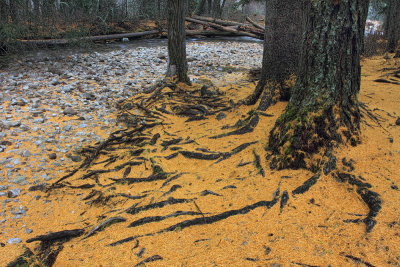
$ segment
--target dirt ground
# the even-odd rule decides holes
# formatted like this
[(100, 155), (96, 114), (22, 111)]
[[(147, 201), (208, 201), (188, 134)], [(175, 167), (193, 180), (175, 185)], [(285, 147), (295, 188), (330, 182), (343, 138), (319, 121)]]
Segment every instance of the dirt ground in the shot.
[[(368, 207), (357, 192), (357, 187), (322, 174), (314, 185), (301, 194), (292, 193), (315, 174), (304, 170), (273, 171), (269, 169), (265, 149), (269, 132), (287, 104), (281, 101), (259, 116), (259, 123), (252, 131), (244, 134), (212, 138), (236, 130), (230, 127), (240, 119), (245, 120), (255, 107), (242, 106), (226, 111), (215, 113), (206, 119), (186, 122), (187, 117), (164, 113), (152, 106), (152, 112), (159, 114), (155, 121), (162, 119), (162, 123), (130, 135), (130, 143), (116, 144), (98, 155), (90, 165), (58, 183), (59, 187), (46, 192), (24, 190), (20, 198), (32, 204), (23, 222), (35, 232), (34, 236), (66, 230), (83, 229), (83, 234), (68, 241), (48, 243), (49, 248), (40, 247), (39, 242), (25, 243), (33, 234), (19, 233), (24, 243), (1, 246), (0, 265), (4, 266), (29, 248), (36, 256), (30, 257), (30, 263), (39, 262), (41, 255), (60, 249), (53, 266), (126, 266), (141, 263), (152, 266), (400, 266), (400, 178), (399, 174), (400, 156), (400, 127), (395, 124), (400, 115), (400, 84), (400, 78), (390, 74), (400, 67), (400, 60), (375, 57), (362, 60), (362, 81), (359, 99), (362, 103), (361, 143), (355, 147), (343, 145), (334, 152), (339, 162), (351, 162), (353, 175), (372, 185), (371, 190), (379, 194), (382, 201), (382, 207), (375, 219), (377, 223), (370, 233), (366, 233), (366, 226), (362, 221), (369, 212)], [(224, 94), (217, 94), (216, 99), (232, 99), (235, 103), (249, 94), (256, 84), (247, 81), (246, 76), (233, 73), (217, 88)], [(177, 88), (188, 91), (194, 96), (200, 89), (200, 84), (189, 87), (181, 85)], [(5, 235), (0, 234), (0, 242), (5, 243), (7, 237), (13, 237), (12, 226)], [(165, 101), (174, 101), (172, 92), (162, 90), (166, 95)], [(65, 166), (64, 175), (78, 166)], [(388, 82), (375, 82), (377, 78)], [(124, 135), (117, 132), (114, 137)], [(123, 113), (112, 116), (121, 117)]]

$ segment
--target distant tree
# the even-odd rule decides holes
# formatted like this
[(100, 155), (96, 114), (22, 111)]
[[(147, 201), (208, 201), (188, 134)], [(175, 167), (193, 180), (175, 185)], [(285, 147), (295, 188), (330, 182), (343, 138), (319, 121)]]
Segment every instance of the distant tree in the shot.
[(226, 2), (226, 0), (199, 0), (198, 3), (196, 11), (196, 15), (209, 15), (215, 18), (221, 18)]
[(191, 83), (188, 76), (187, 71), (186, 46), (185, 19), (186, 0), (168, 0), (168, 18), (167, 16), (168, 24), (168, 52), (169, 58), (168, 63), (168, 67), (166, 75), (167, 77), (171, 77), (176, 76), (178, 81), (179, 82)]
[(303, 14), (303, 6), (302, 1), (282, 0), (267, 0), (266, 5), (265, 32), (262, 68), (260, 79), (253, 94), (248, 97), (244, 102), (249, 105), (255, 104), (265, 90), (260, 109), (264, 110), (277, 99), (281, 98), (288, 101), (290, 94), (290, 88), (285, 85), (285, 81), (296, 71), (300, 52), (302, 35), (304, 27)]
[(385, 11), (385, 36), (388, 42), (387, 45), (387, 49), (385, 49), (389, 52), (395, 52), (396, 49), (398, 45), (398, 42), (400, 38), (400, 0), (387, 0), (388, 2)]
[(271, 158), (271, 168), (307, 168), (315, 171), (323, 167), (324, 160), (315, 159), (313, 155), (318, 154), (323, 156), (329, 154), (333, 147), (339, 144), (348, 142), (352, 145), (357, 145), (359, 138), (360, 113), (359, 109), (358, 96), (360, 88), (360, 53), (362, 47), (369, 0), (333, 0), (327, 1), (315, 0), (313, 1), (306, 1), (305, 12), (307, 19), (301, 57), (299, 62), (298, 75), (290, 100), (284, 112), (276, 122), (270, 133), (268, 147)]
[(195, 15), (202, 15), (206, 13), (206, 8), (207, 8), (206, 4), (206, 0), (199, 0), (195, 13), (197, 14)]

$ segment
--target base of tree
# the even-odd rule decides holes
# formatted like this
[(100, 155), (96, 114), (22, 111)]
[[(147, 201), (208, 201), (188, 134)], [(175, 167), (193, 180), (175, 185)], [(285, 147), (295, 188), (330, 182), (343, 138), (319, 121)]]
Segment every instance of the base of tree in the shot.
[[(314, 171), (320, 170), (327, 161), (327, 156), (332, 149), (342, 143), (349, 143), (354, 147), (359, 141), (358, 132), (360, 117), (358, 108), (350, 109), (340, 109), (332, 105), (326, 105), (317, 110), (298, 110), (294, 107), (289, 106), (276, 122), (274, 128), (270, 131), (269, 141), (267, 149), (270, 153), (270, 167), (273, 169), (283, 169), (287, 168), (294, 169), (304, 168)], [(342, 110), (342, 114), (338, 111)]]
[(240, 102), (243, 104), (248, 105), (255, 105), (261, 97), (261, 100), (257, 110), (265, 111), (270, 106), (274, 104), (278, 101), (289, 101), (291, 93), (291, 89), (293, 88), (295, 83), (296, 77), (295, 75), (291, 75), (289, 78), (282, 82), (274, 81), (275, 80), (264, 81), (260, 80), (257, 85), (253, 93)]

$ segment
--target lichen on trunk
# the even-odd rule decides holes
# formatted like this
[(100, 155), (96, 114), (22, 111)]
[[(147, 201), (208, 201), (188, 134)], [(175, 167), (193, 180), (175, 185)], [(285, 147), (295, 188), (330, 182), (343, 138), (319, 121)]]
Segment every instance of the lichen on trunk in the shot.
[(318, 171), (324, 161), (322, 156), (329, 150), (340, 143), (349, 142), (354, 146), (358, 141), (360, 115), (357, 98), (360, 87), (360, 54), (363, 42), (364, 30), (368, 7), (368, 0), (344, 1), (309, 1), (306, 5), (307, 20), (299, 66), (297, 80), (287, 107), (270, 132), (268, 148), (271, 158), (271, 168), (305, 168)]

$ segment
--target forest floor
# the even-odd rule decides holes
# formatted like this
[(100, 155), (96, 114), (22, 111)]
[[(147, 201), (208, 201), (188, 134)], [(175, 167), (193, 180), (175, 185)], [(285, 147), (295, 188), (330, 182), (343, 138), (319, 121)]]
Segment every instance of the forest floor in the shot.
[[(362, 221), (370, 210), (357, 192), (357, 187), (322, 174), (315, 184), (299, 193), (297, 189), (316, 174), (305, 170), (270, 170), (265, 151), (269, 131), (286, 106), (286, 102), (279, 102), (264, 113), (254, 113), (254, 106), (236, 106), (232, 105), (250, 94), (255, 86), (245, 72), (228, 72), (211, 81), (219, 87), (210, 85), (206, 90), (201, 84), (160, 86), (150, 93), (140, 93), (119, 102), (117, 111), (109, 115), (111, 122), (120, 121), (120, 127), (108, 126), (112, 133), (87, 126), (82, 131), (95, 132), (103, 140), (98, 143), (88, 141), (70, 157), (86, 158), (80, 162), (69, 162), (48, 171), (47, 176), (54, 177), (45, 184), (20, 183), (15, 193), (5, 178), (0, 184), (5, 193), (0, 196), (4, 207), (0, 237), (1, 247), (0, 265), (4, 266), (23, 253), (28, 253), (21, 260), (52, 263), (56, 266), (122, 266), (140, 264), (153, 266), (400, 266), (400, 178), (399, 174), (400, 154), (400, 126), (395, 124), (400, 115), (400, 78), (393, 73), (400, 69), (400, 60), (373, 57), (362, 60), (362, 81), (359, 99), (362, 103), (361, 143), (355, 147), (341, 146), (335, 152), (335, 156), (358, 178), (372, 185), (371, 190), (378, 193), (382, 202), (382, 207), (375, 219), (377, 223), (370, 233), (366, 233), (366, 226)], [(34, 171), (24, 168), (24, 158), (12, 163), (27, 177), (34, 175)], [(21, 145), (28, 150), (33, 144), (26, 142)], [(71, 120), (80, 118), (75, 114), (71, 114)], [(65, 146), (65, 151), (71, 152), (71, 147)], [(4, 107), (12, 104), (5, 100)], [(44, 237), (32, 238), (51, 233)], [(15, 180), (21, 176), (11, 176)], [(11, 216), (24, 214), (17, 218)]]

